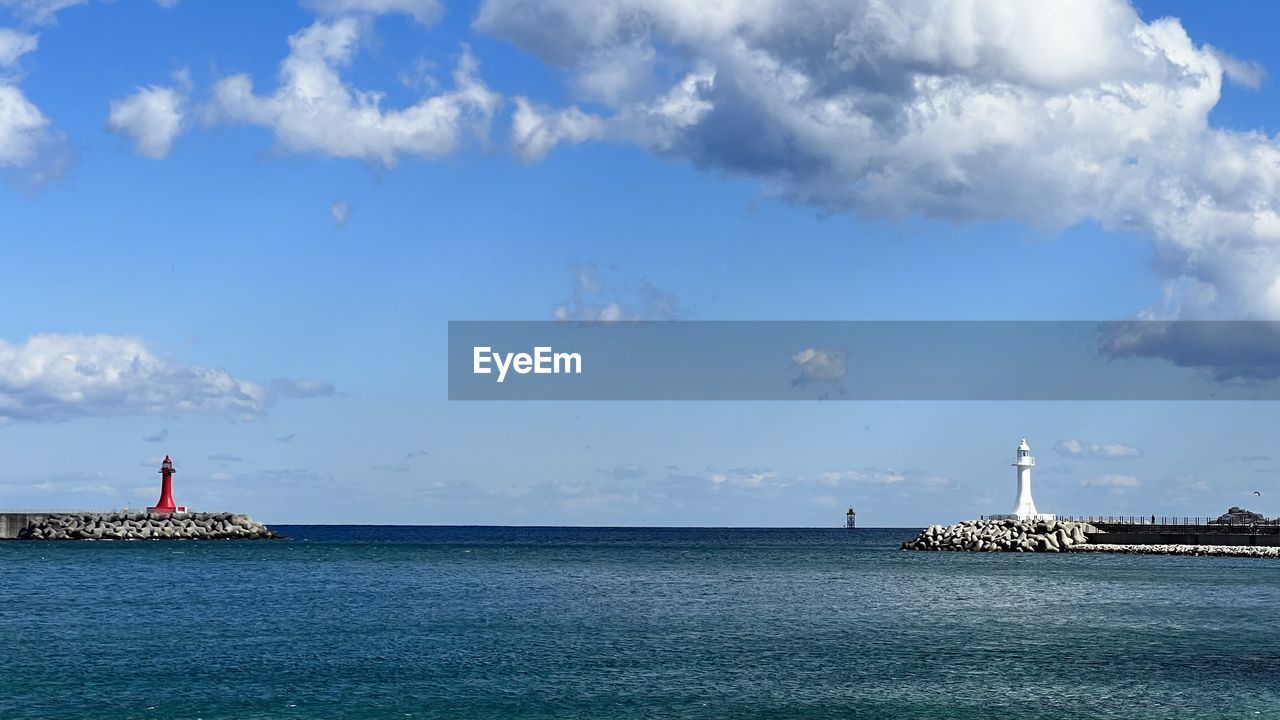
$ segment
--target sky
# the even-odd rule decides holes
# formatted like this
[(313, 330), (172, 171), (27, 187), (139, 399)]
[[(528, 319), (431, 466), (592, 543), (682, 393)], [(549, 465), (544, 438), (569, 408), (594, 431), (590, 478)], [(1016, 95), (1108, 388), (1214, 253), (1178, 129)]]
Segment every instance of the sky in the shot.
[(273, 523), (833, 526), (852, 504), (864, 525), (917, 526), (1009, 511), (1014, 500), (1013, 450), (1025, 435), (1038, 458), (1034, 491), (1042, 512), (1214, 516), (1234, 505), (1280, 515), (1279, 409), (1267, 402), (448, 402), (445, 360), (447, 321), (580, 319), (843, 320), (1280, 319), (1280, 155), (1275, 4), (1166, 2), (914, 3), (741, 0), (696, 4), (651, 0), (440, 3), (435, 0), (311, 0), (263, 3), (187, 0), (0, 0), (0, 509), (105, 509), (154, 503), (160, 459), (176, 460), (176, 500), (197, 509), (236, 510)]

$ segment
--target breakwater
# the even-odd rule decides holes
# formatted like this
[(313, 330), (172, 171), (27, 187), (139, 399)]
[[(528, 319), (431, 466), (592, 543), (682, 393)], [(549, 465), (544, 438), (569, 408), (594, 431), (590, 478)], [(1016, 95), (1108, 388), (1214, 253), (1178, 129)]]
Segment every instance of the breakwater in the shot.
[(900, 549), (913, 550), (990, 552), (1060, 552), (1075, 546), (1089, 543), (1089, 534), (1099, 534), (1099, 530), (1091, 525), (1079, 522), (1000, 519), (969, 520), (949, 526), (934, 525), (927, 528), (917, 537), (902, 544)]
[(27, 518), (26, 524), (7, 537), (28, 540), (176, 540), (273, 539), (282, 537), (266, 526), (242, 514), (228, 513), (198, 513), (164, 514), (119, 512), (115, 513), (57, 513), (32, 515)]
[(1124, 554), (1146, 554), (1233, 557), (1280, 558), (1280, 547), (1269, 546), (1176, 544), (1136, 544), (1090, 543), (1071, 547), (1071, 552), (1090, 552)]
[(1109, 532), (1085, 522), (1060, 520), (1042, 521), (999, 519), (966, 520), (950, 526), (933, 525), (900, 546), (904, 550), (990, 552), (1081, 552), (1238, 557), (1280, 558), (1280, 547), (1271, 542), (1272, 537), (1256, 535), (1223, 533), (1195, 534), (1147, 534), (1128, 532)]

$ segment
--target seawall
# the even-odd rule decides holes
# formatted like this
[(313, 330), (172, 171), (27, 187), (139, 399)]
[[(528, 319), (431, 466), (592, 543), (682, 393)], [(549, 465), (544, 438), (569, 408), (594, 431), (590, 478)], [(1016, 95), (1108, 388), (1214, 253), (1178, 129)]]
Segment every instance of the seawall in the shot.
[(1212, 532), (1121, 532), (1109, 531), (1102, 534), (1090, 535), (1089, 544), (1124, 545), (1158, 545), (1181, 546), (1185, 545), (1208, 546), (1239, 546), (1280, 547), (1280, 534), (1259, 534)]
[(905, 550), (991, 552), (1089, 552), (1137, 554), (1195, 555), (1280, 558), (1280, 535), (1267, 532), (1239, 532), (1243, 529), (1215, 525), (1144, 528), (1148, 532), (1133, 532), (1141, 526), (1129, 525), (1113, 526), (1110, 531), (1079, 521), (1027, 521), (983, 519), (965, 521), (949, 526), (933, 525), (900, 546)]
[(274, 539), (282, 536), (245, 515), (232, 513), (200, 513), (158, 514), (114, 512), (116, 513), (0, 513), (0, 539), (35, 540), (125, 540), (148, 539), (160, 540), (175, 539), (209, 540), (224, 539)]
[(6, 512), (0, 514), (0, 539), (14, 539), (18, 537), (19, 532), (31, 524), (42, 521), (51, 514), (46, 512)]

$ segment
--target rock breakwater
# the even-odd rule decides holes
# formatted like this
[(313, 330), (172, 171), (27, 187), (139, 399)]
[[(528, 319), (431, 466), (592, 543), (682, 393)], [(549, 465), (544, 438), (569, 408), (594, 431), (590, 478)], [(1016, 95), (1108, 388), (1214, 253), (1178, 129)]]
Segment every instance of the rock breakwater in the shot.
[(1126, 554), (1148, 554), (1202, 556), (1280, 558), (1280, 547), (1260, 546), (1198, 545), (1187, 544), (1085, 544), (1071, 547), (1069, 551)]
[(949, 526), (934, 525), (924, 530), (919, 536), (903, 543), (900, 549), (911, 550), (990, 552), (1059, 552), (1089, 543), (1089, 535), (1102, 533), (1098, 529), (1086, 523), (1063, 521), (1004, 520), (969, 520)]
[(54, 514), (29, 524), (18, 533), (18, 539), (39, 540), (78, 540), (82, 539), (103, 540), (161, 540), (274, 539), (282, 537), (264, 525), (242, 514), (226, 513), (187, 513), (170, 515), (141, 513), (92, 513), (88, 514)]

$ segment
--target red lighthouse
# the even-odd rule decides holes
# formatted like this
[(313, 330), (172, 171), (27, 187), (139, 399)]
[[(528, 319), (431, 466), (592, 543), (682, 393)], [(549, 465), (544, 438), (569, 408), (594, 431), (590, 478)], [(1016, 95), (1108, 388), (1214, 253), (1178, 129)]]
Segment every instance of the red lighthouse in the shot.
[(175, 472), (171, 458), (166, 455), (159, 472), (162, 476), (161, 496), (156, 505), (146, 509), (151, 513), (165, 513), (186, 512), (185, 506), (177, 506), (173, 500), (172, 489), (172, 476)]

